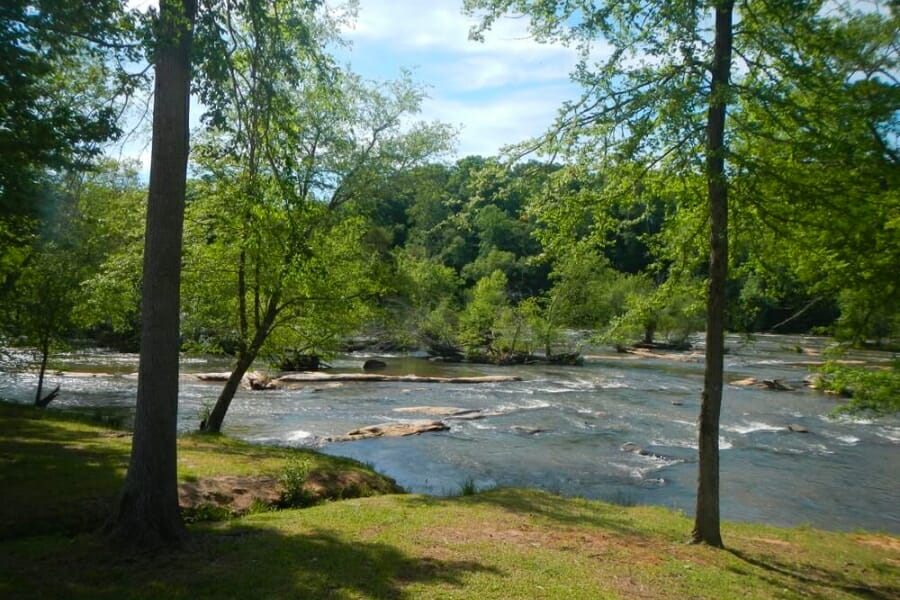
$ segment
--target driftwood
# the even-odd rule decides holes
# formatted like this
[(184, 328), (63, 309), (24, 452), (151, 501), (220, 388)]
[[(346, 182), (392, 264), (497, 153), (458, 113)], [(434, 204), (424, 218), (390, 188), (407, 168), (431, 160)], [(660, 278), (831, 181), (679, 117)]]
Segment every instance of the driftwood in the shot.
[(394, 412), (403, 413), (410, 413), (459, 419), (473, 420), (483, 418), (489, 414), (480, 409), (467, 409), (454, 407), (438, 406), (413, 406), (409, 407), (400, 407), (392, 409)]
[(411, 375), (388, 375), (372, 373), (330, 373), (308, 372), (306, 373), (290, 373), (273, 380), (274, 383), (297, 383), (343, 381), (358, 381), (381, 382), (395, 381), (402, 382), (425, 383), (464, 384), (495, 383), (503, 383), (523, 380), (518, 376), (491, 375), (485, 376), (457, 377), (434, 377)]
[[(256, 373), (247, 373), (242, 380), (243, 385), (252, 390), (266, 390), (277, 389), (287, 386), (308, 383), (347, 382), (387, 382), (391, 381), (417, 383), (466, 384), (505, 383), (523, 380), (518, 376), (496, 375), (461, 377), (432, 377), (412, 375), (389, 375), (377, 373), (334, 373), (312, 372), (296, 372), (285, 374), (277, 378), (272, 378)], [(231, 374), (223, 371), (222, 373), (205, 373), (193, 374), (192, 377), (204, 382), (226, 382)]]

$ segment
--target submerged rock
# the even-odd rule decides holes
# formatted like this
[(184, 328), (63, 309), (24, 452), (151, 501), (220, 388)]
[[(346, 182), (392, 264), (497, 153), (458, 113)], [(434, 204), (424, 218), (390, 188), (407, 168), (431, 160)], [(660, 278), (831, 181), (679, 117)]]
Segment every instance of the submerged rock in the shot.
[(788, 430), (792, 432), (803, 433), (809, 433), (809, 429), (806, 426), (798, 424), (792, 424), (787, 425)]
[(643, 454), (645, 452), (643, 448), (637, 444), (632, 442), (627, 442), (621, 446), (620, 449), (621, 451), (639, 454)]
[(367, 371), (383, 369), (386, 368), (387, 365), (384, 361), (376, 359), (367, 359), (363, 365), (363, 370)]
[(751, 377), (730, 382), (731, 385), (746, 387), (755, 387), (777, 391), (791, 391), (794, 389), (777, 379), (763, 379), (761, 380)]
[(654, 453), (645, 449), (639, 445), (632, 442), (627, 442), (620, 447), (620, 450), (646, 457), (663, 460), (675, 460), (671, 457)]
[(394, 408), (393, 411), (401, 413), (413, 413), (434, 416), (475, 419), (485, 416), (480, 409), (466, 409), (454, 407), (438, 406), (413, 406), (411, 407), (402, 407)]
[(517, 425), (510, 427), (513, 431), (530, 435), (533, 435), (547, 431), (546, 429), (538, 427), (522, 426)]

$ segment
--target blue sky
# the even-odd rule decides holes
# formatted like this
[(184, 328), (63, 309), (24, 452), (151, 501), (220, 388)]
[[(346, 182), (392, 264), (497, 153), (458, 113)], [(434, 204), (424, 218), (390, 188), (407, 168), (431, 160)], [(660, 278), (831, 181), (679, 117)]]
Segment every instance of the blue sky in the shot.
[(460, 127), (457, 157), (473, 154), (495, 155), (503, 145), (517, 142), (543, 132), (551, 123), (563, 101), (577, 97), (578, 90), (567, 77), (577, 61), (575, 51), (563, 47), (540, 44), (528, 37), (525, 19), (502, 19), (482, 43), (468, 40), (468, 31), (474, 21), (461, 13), (462, 0), (360, 0), (358, 17), (353, 25), (344, 29), (344, 37), (353, 43), (347, 58), (353, 71), (367, 78), (379, 80), (398, 78), (403, 67), (412, 69), (415, 80), (427, 86), (428, 97), (423, 104), (421, 116), (427, 120), (437, 120)]

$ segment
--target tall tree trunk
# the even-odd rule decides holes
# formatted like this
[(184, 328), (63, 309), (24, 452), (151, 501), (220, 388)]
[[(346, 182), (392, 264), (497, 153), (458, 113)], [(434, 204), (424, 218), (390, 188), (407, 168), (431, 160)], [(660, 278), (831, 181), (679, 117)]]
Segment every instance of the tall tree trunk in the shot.
[(153, 134), (143, 272), (141, 344), (137, 399), (131, 459), (116, 510), (107, 529), (113, 539), (141, 549), (179, 544), (187, 534), (178, 509), (176, 453), (179, 353), (179, 304), (181, 253), (189, 137), (190, 53), (196, 9), (196, 0), (161, 0), (155, 63)]
[(725, 169), (725, 124), (728, 101), (733, 32), (732, 27), (733, 1), (722, 1), (716, 6), (712, 77), (707, 128), (707, 161), (708, 199), (710, 214), (710, 256), (707, 298), (706, 349), (705, 373), (699, 420), (699, 468), (695, 520), (692, 537), (694, 542), (723, 547), (720, 530), (719, 491), (719, 423), (723, 384), (725, 298), (728, 256), (727, 225), (728, 201), (728, 185)]

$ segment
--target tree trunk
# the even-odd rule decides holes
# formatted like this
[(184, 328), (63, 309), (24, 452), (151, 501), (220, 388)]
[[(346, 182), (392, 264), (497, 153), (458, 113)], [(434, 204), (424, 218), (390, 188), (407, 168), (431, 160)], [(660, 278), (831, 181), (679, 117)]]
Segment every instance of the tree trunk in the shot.
[(190, 52), (196, 8), (196, 0), (160, 0), (158, 37), (155, 58), (155, 77), (152, 148), (143, 268), (141, 345), (137, 398), (131, 459), (118, 503), (107, 530), (114, 540), (141, 549), (180, 544), (186, 534), (178, 506), (176, 460), (176, 435), (178, 400), (180, 267), (189, 137)]
[(712, 76), (707, 128), (707, 165), (708, 199), (710, 214), (710, 257), (707, 299), (706, 348), (705, 374), (699, 421), (699, 468), (695, 520), (692, 536), (694, 542), (723, 547), (720, 530), (719, 491), (719, 423), (723, 383), (725, 298), (728, 256), (727, 228), (728, 186), (725, 170), (725, 124), (731, 63), (733, 1), (719, 2), (716, 8)]
[(49, 404), (49, 400), (45, 403), (42, 402), (42, 398), (43, 386), (50, 348), (49, 347), (49, 339), (42, 340), (40, 349), (41, 353), (41, 362), (39, 372), (39, 377), (34, 402), (35, 406), (44, 407)]
[(243, 377), (256, 358), (265, 341), (271, 332), (277, 313), (278, 296), (274, 295), (269, 300), (265, 314), (254, 335), (252, 342), (246, 346), (242, 342), (242, 349), (239, 354), (237, 363), (219, 396), (213, 409), (209, 416), (200, 428), (205, 433), (219, 433), (231, 402)]
[(204, 422), (201, 423), (200, 430), (207, 433), (220, 433), (223, 422), (232, 400), (241, 382), (244, 375), (252, 364), (256, 357), (256, 352), (245, 351), (240, 353), (237, 363), (221, 392), (212, 411)]

